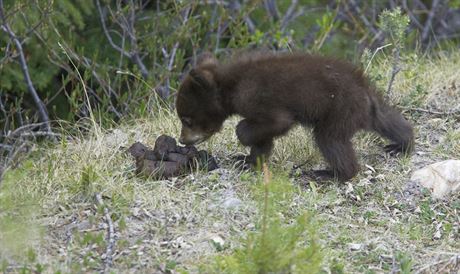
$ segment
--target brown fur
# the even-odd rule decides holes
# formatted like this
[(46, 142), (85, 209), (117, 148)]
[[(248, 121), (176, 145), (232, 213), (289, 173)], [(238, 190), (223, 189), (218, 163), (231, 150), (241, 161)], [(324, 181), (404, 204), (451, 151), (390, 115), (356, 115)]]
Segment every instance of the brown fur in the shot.
[(212, 58), (204, 58), (189, 74), (181, 84), (176, 103), (177, 112), (182, 122), (181, 143), (190, 144), (202, 142), (218, 131), (226, 118), (237, 113), (244, 118), (237, 126), (236, 133), (242, 145), (252, 147), (248, 160), (254, 164), (259, 159), (265, 160), (272, 150), (274, 138), (284, 135), (297, 123), (312, 127), (316, 143), (331, 168), (326, 174), (337, 178), (342, 181), (352, 178), (358, 172), (358, 165), (351, 141), (354, 134), (359, 130), (372, 130), (394, 142), (386, 148), (391, 152), (410, 152), (413, 147), (413, 129), (400, 113), (385, 104), (365, 78), (361, 70), (346, 62), (334, 59), (304, 54), (266, 54), (253, 57), (241, 57), (227, 64), (220, 64)]

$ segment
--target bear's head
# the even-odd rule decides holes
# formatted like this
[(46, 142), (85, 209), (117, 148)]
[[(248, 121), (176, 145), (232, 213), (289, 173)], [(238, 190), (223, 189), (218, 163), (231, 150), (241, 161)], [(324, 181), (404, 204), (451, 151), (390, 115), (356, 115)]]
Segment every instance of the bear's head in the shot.
[(207, 57), (197, 63), (199, 64), (190, 71), (181, 84), (176, 99), (176, 110), (182, 124), (181, 134), (179, 142), (186, 145), (191, 145), (201, 143), (220, 130), (222, 124), (226, 117), (222, 104), (219, 92), (219, 87), (216, 78), (216, 71), (218, 66), (217, 61), (211, 57)]

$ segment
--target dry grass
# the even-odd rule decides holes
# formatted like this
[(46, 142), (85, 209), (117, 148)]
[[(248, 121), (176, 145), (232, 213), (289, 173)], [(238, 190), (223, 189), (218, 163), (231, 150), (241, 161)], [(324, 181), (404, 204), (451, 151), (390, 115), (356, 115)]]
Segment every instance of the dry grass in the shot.
[[(124, 151), (132, 142), (140, 141), (151, 145), (160, 134), (178, 135), (179, 123), (174, 113), (161, 110), (143, 119), (126, 122), (112, 130), (91, 129), (85, 136), (74, 136), (52, 147), (37, 146), (31, 156), (16, 169), (7, 171), (0, 198), (9, 212), (0, 212), (0, 218), (22, 214), (28, 217), (7, 219), (22, 229), (0, 227), (0, 256), (7, 270), (35, 269), (38, 262), (46, 271), (87, 272), (103, 269), (107, 243), (106, 238), (107, 221), (94, 199), (95, 193), (101, 193), (115, 227), (115, 248), (112, 268), (117, 272), (165, 272), (176, 269), (196, 270), (195, 266), (217, 253), (228, 252), (240, 245), (240, 238), (253, 229), (258, 215), (250, 188), (257, 180), (257, 174), (235, 170), (230, 159), (233, 154), (248, 152), (238, 142), (233, 130), (238, 118), (229, 120), (222, 131), (201, 147), (216, 155), (222, 168), (208, 174), (196, 172), (186, 177), (162, 181), (154, 181), (133, 176), (133, 162)], [(411, 172), (429, 163), (460, 156), (460, 135), (459, 116), (439, 115), (410, 110), (414, 108), (434, 109), (441, 112), (460, 108), (460, 54), (452, 54), (434, 58), (411, 58), (395, 83), (395, 100), (405, 111), (405, 115), (415, 124), (417, 135), (417, 150), (411, 158), (392, 158), (382, 152), (383, 141), (374, 134), (362, 133), (354, 139), (362, 169), (357, 177), (347, 184), (330, 183), (318, 184), (309, 182), (298, 172), (291, 179), (298, 188), (294, 202), (289, 206), (293, 215), (306, 209), (314, 211), (321, 224), (319, 230), (324, 251), (327, 255), (323, 267), (326, 272), (340, 271), (361, 273), (368, 271), (377, 273), (406, 270), (432, 272), (459, 269), (460, 240), (459, 195), (445, 201), (432, 201), (426, 193), (407, 182)], [(305, 163), (304, 170), (324, 164), (307, 131), (299, 127), (277, 142), (271, 164), (274, 170), (291, 171), (293, 166)], [(389, 71), (388, 63), (382, 62), (373, 68), (374, 73)], [(388, 79), (384, 76), (377, 84), (383, 87)], [(11, 243), (5, 240), (18, 238), (16, 247)], [(18, 211), (24, 204), (28, 210)]]

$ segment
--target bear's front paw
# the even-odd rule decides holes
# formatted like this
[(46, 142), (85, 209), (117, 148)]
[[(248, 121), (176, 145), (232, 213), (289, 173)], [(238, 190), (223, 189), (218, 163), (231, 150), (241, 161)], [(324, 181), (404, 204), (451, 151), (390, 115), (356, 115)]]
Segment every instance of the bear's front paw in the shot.
[(240, 170), (248, 170), (252, 169), (253, 165), (253, 164), (250, 159), (250, 156), (248, 155), (237, 155), (230, 158), (233, 163), (233, 167)]

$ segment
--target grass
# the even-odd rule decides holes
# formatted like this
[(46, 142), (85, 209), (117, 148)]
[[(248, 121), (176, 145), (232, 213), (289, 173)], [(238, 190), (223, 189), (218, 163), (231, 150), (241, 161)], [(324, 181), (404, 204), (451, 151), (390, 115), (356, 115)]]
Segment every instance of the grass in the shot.
[[(152, 145), (160, 134), (179, 135), (179, 122), (174, 113), (166, 110), (158, 110), (141, 119), (131, 119), (112, 129), (104, 130), (84, 121), (80, 125), (90, 129), (86, 134), (69, 135), (58, 144), (34, 146), (30, 155), (15, 168), (7, 170), (0, 194), (0, 269), (15, 272), (41, 271), (86, 272), (103, 270), (107, 245), (107, 220), (94, 199), (96, 192), (101, 194), (114, 226), (115, 250), (111, 269), (117, 272), (173, 272), (181, 270), (196, 272), (200, 264), (208, 262), (217, 255), (229, 254), (240, 247), (245, 236), (256, 229), (259, 216), (254, 188), (260, 180), (256, 173), (239, 171), (232, 166), (231, 155), (249, 152), (239, 144), (234, 133), (237, 117), (226, 122), (222, 131), (199, 148), (208, 150), (217, 157), (221, 168), (207, 174), (196, 172), (183, 178), (159, 181), (134, 177), (133, 160), (124, 152), (131, 143), (139, 141)], [(345, 184), (333, 182), (319, 184), (306, 180), (301, 173), (294, 173), (289, 180), (295, 188), (292, 199), (285, 203), (284, 218), (293, 220), (306, 210), (311, 211), (318, 223), (318, 236), (324, 258), (321, 269), (333, 273), (368, 273), (425, 271), (432, 272), (454, 270), (454, 257), (460, 255), (459, 193), (444, 201), (433, 201), (427, 193), (412, 187), (408, 181), (412, 171), (439, 160), (458, 158), (460, 154), (460, 129), (457, 116), (437, 115), (411, 110), (415, 108), (433, 108), (439, 111), (449, 111), (460, 105), (460, 55), (456, 52), (435, 57), (409, 55), (394, 85), (394, 103), (400, 106), (416, 128), (416, 153), (410, 158), (395, 158), (385, 155), (381, 149), (384, 142), (374, 134), (359, 133), (354, 140), (362, 170), (357, 177)], [(299, 127), (277, 141), (270, 165), (273, 171), (289, 172), (294, 165), (305, 164), (302, 168), (307, 170), (325, 165), (308, 132)], [(391, 64), (383, 58), (373, 64), (369, 71), (380, 88), (385, 89)]]

